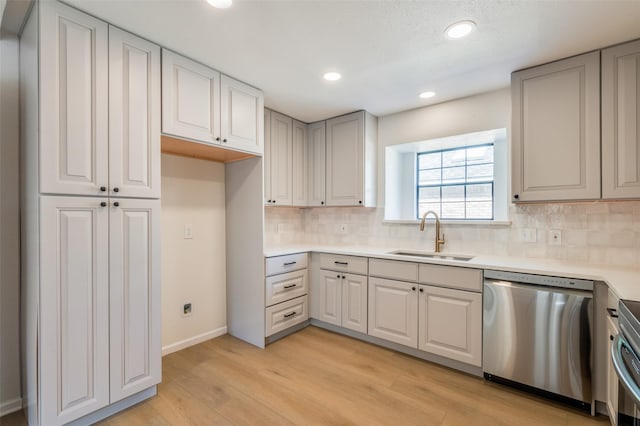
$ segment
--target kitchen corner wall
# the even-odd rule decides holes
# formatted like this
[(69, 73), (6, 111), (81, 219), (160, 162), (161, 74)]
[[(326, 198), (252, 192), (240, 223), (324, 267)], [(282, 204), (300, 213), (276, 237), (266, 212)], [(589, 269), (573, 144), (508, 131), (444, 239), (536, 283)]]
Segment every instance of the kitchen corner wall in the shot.
[[(417, 224), (384, 223), (384, 155), (386, 146), (505, 127), (509, 136), (511, 108), (509, 88), (478, 95), (379, 118), (378, 163), (378, 208), (295, 208), (267, 207), (265, 214), (265, 244), (269, 247), (285, 244), (302, 244), (368, 246), (392, 249), (414, 249), (433, 250), (434, 230), (429, 221), (426, 232), (419, 232)], [(542, 258), (621, 266), (636, 266), (640, 261), (640, 201), (618, 202), (548, 203), (509, 206), (509, 225), (445, 223), (442, 228), (446, 241), (444, 252)], [(550, 242), (548, 235), (550, 230), (561, 230), (561, 243), (557, 245)], [(524, 232), (536, 234), (535, 242), (525, 242)], [(340, 233), (341, 225), (348, 225), (345, 233)]]
[[(163, 355), (226, 333), (226, 299), (225, 166), (221, 163), (163, 154), (162, 159), (162, 338)], [(192, 226), (192, 239), (184, 239), (184, 227), (188, 224)], [(187, 316), (183, 315), (183, 303), (192, 303), (192, 313)]]

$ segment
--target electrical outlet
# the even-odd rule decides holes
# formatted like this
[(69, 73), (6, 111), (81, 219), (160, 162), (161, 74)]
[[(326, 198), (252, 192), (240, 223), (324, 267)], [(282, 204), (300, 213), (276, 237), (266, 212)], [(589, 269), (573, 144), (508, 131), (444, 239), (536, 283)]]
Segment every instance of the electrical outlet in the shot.
[(339, 233), (343, 234), (347, 234), (348, 232), (348, 225), (346, 224), (340, 224), (338, 228)]
[(562, 234), (560, 230), (550, 230), (548, 233), (548, 241), (549, 245), (561, 245), (562, 241)]
[(534, 228), (524, 228), (522, 229), (521, 230), (521, 239), (524, 243), (525, 242), (533, 243), (537, 241), (536, 229)]
[(192, 224), (185, 224), (184, 227), (184, 239), (192, 239), (193, 237), (193, 228)]
[(192, 304), (190, 303), (184, 303), (183, 308), (183, 316), (190, 316), (192, 313)]
[(281, 233), (285, 232), (285, 225), (284, 223), (281, 223), (277, 224), (277, 232), (279, 233)]

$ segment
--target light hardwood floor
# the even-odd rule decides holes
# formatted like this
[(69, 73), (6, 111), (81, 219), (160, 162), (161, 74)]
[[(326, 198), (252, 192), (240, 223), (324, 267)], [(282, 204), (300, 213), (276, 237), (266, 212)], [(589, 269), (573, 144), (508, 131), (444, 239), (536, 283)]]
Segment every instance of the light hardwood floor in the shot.
[[(607, 417), (594, 417), (534, 396), (385, 349), (314, 327), (309, 327), (261, 350), (227, 335), (167, 356), (163, 358), (163, 380), (157, 396), (104, 421), (103, 425), (304, 425), (351, 424), (368, 425), (609, 425)], [(3, 426), (26, 424), (20, 414), (1, 419)]]

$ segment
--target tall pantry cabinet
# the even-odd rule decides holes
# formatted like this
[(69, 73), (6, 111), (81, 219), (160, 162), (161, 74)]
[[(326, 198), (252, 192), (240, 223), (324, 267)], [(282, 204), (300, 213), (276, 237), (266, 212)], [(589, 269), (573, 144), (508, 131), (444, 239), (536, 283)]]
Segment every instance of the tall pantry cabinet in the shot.
[(20, 40), (22, 164), (22, 307), (24, 399), (30, 424), (57, 425), (80, 419), (89, 423), (152, 395), (161, 378), (160, 305), (160, 48), (59, 2), (36, 2)]

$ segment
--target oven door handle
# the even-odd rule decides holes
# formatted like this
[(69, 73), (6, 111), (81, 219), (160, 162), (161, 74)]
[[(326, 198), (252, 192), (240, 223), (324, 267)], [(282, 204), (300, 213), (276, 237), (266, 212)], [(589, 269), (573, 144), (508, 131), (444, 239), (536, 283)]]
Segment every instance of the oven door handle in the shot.
[(636, 405), (640, 405), (640, 387), (636, 384), (624, 363), (622, 356), (622, 351), (623, 347), (630, 351), (633, 354), (631, 347), (621, 335), (617, 335), (613, 341), (611, 347), (611, 351), (612, 361), (618, 377), (625, 389), (630, 395)]

